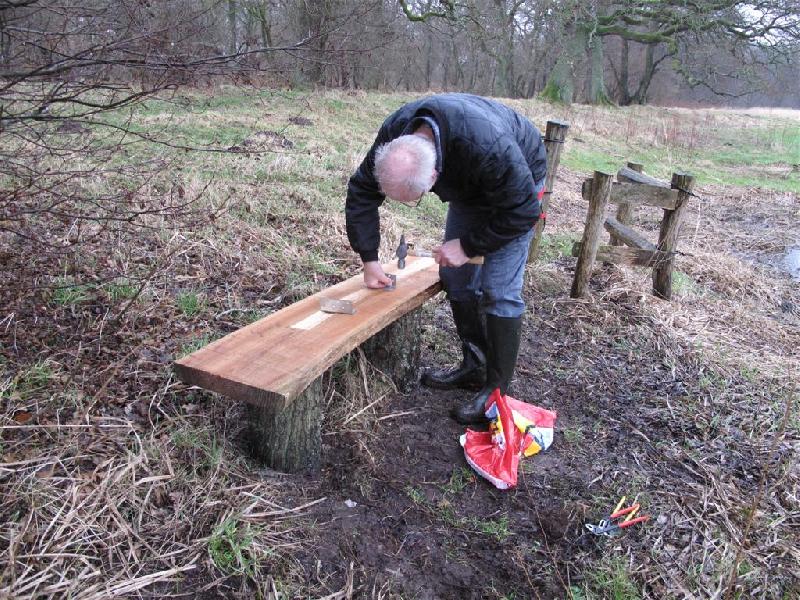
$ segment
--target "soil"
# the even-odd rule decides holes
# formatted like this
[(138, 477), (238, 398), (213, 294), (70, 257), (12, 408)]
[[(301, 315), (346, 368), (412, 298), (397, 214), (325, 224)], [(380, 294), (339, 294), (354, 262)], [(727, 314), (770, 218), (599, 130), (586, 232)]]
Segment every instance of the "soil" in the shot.
[[(608, 484), (626, 494), (625, 477), (637, 439), (630, 429), (646, 428), (650, 437), (681, 435), (680, 431), (671, 432), (666, 423), (644, 424), (632, 409), (637, 395), (659, 388), (678, 398), (684, 391), (665, 369), (655, 368), (648, 379), (626, 390), (616, 389), (619, 372), (635, 373), (638, 356), (630, 355), (630, 361), (602, 346), (579, 353), (587, 368), (578, 379), (554, 384), (550, 367), (577, 362), (579, 333), (560, 320), (553, 306), (527, 318), (513, 392), (514, 397), (558, 411), (555, 440), (548, 452), (523, 460), (517, 488), (501, 492), (469, 470), (458, 441), (465, 428), (448, 417), (450, 408), (470, 397), (470, 391), (436, 391), (420, 386), (407, 395), (393, 394), (379, 410), (383, 416), (402, 414), (369, 433), (344, 433), (326, 436), (322, 471), (297, 482), (309, 494), (328, 498), (313, 515), (315, 540), (299, 557), (305, 572), (314, 575), (331, 590), (342, 589), (348, 569), (355, 570), (356, 597), (380, 597), (380, 589), (401, 598), (568, 598), (585, 577), (582, 561), (600, 559), (616, 541), (593, 536), (584, 529), (585, 522), (597, 522), (619, 499), (608, 494)], [(445, 330), (452, 347), (457, 345), (449, 313), (442, 303), (431, 327)], [(598, 415), (629, 415), (629, 423), (593, 436), (598, 424), (607, 426)], [(647, 530), (638, 527), (626, 535), (626, 549), (647, 546)], [(448, 353), (430, 343), (423, 352), (423, 364), (434, 366)], [(607, 389), (594, 389), (583, 382), (600, 382), (606, 379)]]

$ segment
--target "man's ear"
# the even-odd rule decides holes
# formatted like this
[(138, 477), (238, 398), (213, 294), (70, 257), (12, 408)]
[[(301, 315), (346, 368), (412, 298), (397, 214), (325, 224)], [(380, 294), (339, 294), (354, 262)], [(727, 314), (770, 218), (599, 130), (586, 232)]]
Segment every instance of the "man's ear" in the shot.
[(429, 189), (433, 187), (433, 186), (436, 182), (438, 178), (439, 173), (435, 168), (432, 173)]

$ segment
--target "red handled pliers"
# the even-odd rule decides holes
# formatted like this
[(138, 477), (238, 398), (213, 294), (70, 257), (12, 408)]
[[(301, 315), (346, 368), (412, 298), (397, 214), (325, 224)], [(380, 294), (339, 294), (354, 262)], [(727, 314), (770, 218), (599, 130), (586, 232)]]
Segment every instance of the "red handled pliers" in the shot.
[(612, 537), (620, 535), (625, 528), (647, 521), (651, 517), (647, 515), (635, 517), (640, 508), (639, 502), (626, 508), (622, 508), (627, 497), (623, 496), (612, 513), (597, 524), (585, 524), (586, 528), (595, 535), (602, 535)]

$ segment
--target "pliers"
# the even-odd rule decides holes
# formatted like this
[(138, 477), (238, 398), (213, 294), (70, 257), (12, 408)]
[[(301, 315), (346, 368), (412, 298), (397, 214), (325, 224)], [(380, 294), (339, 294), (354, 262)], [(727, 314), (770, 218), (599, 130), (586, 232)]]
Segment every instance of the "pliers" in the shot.
[(634, 518), (640, 507), (639, 502), (623, 509), (622, 507), (627, 497), (623, 496), (618, 503), (616, 507), (609, 516), (601, 520), (597, 525), (593, 524), (586, 524), (585, 526), (589, 531), (595, 535), (603, 535), (609, 537), (614, 537), (622, 534), (624, 529), (633, 525), (649, 520), (650, 516), (646, 515)]

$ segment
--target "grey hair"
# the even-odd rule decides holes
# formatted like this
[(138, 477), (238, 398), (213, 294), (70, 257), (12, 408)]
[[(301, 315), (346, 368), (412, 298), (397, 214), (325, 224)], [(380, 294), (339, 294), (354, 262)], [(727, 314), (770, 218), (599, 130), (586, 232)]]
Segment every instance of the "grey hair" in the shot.
[(436, 167), (436, 151), (433, 143), (422, 136), (410, 134), (401, 136), (377, 148), (375, 153), (374, 168), (375, 175), (382, 191), (391, 190), (404, 190), (411, 196), (420, 196), (429, 190), (431, 186), (431, 177)]

